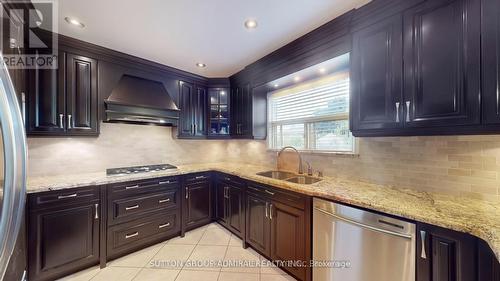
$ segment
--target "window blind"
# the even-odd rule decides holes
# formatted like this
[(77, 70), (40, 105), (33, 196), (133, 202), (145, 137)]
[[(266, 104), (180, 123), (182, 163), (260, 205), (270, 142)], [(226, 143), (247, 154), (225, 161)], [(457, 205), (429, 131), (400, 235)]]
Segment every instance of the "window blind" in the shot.
[(349, 72), (341, 72), (312, 82), (303, 83), (290, 88), (269, 93), (268, 97), (269, 109), (269, 147), (277, 149), (286, 146), (293, 146), (298, 149), (305, 150), (332, 151), (352, 152), (354, 148), (354, 141), (348, 127), (349, 99)]

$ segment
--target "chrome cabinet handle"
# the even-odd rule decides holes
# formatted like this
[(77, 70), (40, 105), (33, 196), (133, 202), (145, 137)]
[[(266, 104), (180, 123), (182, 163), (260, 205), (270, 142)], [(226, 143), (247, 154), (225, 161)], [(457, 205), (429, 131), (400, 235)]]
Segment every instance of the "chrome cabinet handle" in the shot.
[(411, 102), (410, 101), (406, 101), (406, 122), (410, 122), (410, 106)]
[(195, 179), (203, 179), (206, 177), (204, 176), (199, 176), (195, 177)]
[(422, 230), (420, 231), (421, 241), (422, 248), (421, 251), (421, 255), (420, 255), (422, 259), (427, 259), (426, 250), (425, 251), (426, 245), (426, 232)]
[(272, 212), (273, 206), (273, 204), (270, 204), (269, 207), (269, 217), (271, 221), (273, 218)]
[(157, 227), (160, 229), (170, 226), (170, 223), (164, 223), (166, 224), (162, 224)]
[(168, 184), (172, 182), (169, 180), (165, 181), (159, 181), (158, 185), (159, 184), (160, 185), (164, 184)]
[(139, 235), (139, 232), (133, 232), (135, 233), (127, 234), (125, 235), (125, 239), (128, 239)]
[(195, 134), (194, 125), (195, 124), (191, 124), (191, 134), (195, 135), (193, 134)]
[(21, 106), (22, 114), (22, 118), (25, 123), (26, 121), (26, 97), (25, 92), (21, 92), (21, 101), (22, 105)]
[(187, 199), (189, 199), (189, 191), (187, 186), (185, 189), (185, 194), (186, 192), (185, 197)]
[(399, 114), (400, 116), (399, 112), (400, 102), (396, 102), (395, 106), (396, 108), (396, 123), (399, 123), (400, 122), (400, 118)]
[(232, 179), (228, 177), (223, 178), (228, 181), (230, 181)]
[(226, 198), (229, 199), (229, 192), (230, 188), (227, 186), (225, 187), (226, 193)]
[(59, 114), (59, 128), (63, 129), (64, 128), (63, 119), (64, 115), (63, 114)]
[(268, 202), (266, 202), (265, 210), (265, 214), (266, 218), (269, 218), (268, 213)]
[(58, 199), (63, 199), (77, 197), (77, 193), (73, 193), (75, 194), (65, 195), (60, 195), (59, 194)]
[(258, 189), (250, 186), (248, 186), (248, 188), (257, 192), (261, 192), (262, 191)]
[(135, 185), (133, 186), (129, 186), (125, 187), (126, 190), (131, 189), (139, 188), (139, 185)]
[(168, 199), (162, 199), (157, 202), (161, 204), (162, 203), (170, 202), (170, 198), (166, 198)]
[(127, 207), (124, 209), (127, 211), (139, 208), (139, 205), (138, 204), (133, 206)]
[(196, 135), (196, 124), (194, 124), (194, 127), (193, 134)]
[(275, 193), (270, 191), (266, 189), (267, 190), (264, 190), (267, 194), (272, 195), (272, 196), (276, 194)]
[(95, 204), (95, 214), (94, 218), (97, 219), (99, 219), (99, 215), (98, 210), (99, 204)]
[(73, 115), (69, 115), (67, 116), (68, 122), (67, 126), (69, 130), (70, 129), (72, 128), (72, 122), (71, 124), (72, 116)]

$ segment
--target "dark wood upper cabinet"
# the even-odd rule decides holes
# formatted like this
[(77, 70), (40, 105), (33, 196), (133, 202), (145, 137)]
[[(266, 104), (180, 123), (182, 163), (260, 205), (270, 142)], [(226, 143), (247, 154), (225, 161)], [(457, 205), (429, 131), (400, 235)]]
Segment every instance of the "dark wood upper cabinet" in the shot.
[(98, 114), (97, 105), (98, 101), (97, 90), (97, 61), (93, 59), (72, 54), (67, 54), (66, 61), (66, 81), (67, 93), (66, 97), (67, 117), (67, 130), (75, 133), (92, 134), (97, 134), (98, 124)]
[(397, 15), (353, 33), (353, 47), (351, 55), (351, 113), (351, 122), (353, 131), (363, 130), (393, 128), (399, 128), (403, 126), (402, 64), (402, 15)]
[(486, 124), (500, 124), (500, 99), (498, 89), (500, 89), (500, 2), (493, 0), (482, 0), (482, 23), (481, 27), (482, 41), (482, 85), (483, 117), (483, 122)]
[(207, 120), (207, 89), (198, 85), (196, 88), (196, 94), (193, 101), (194, 115), (194, 126), (195, 136), (202, 137), (206, 137), (207, 133), (207, 126), (206, 128)]
[(61, 134), (65, 132), (65, 116), (66, 112), (65, 105), (66, 101), (65, 88), (65, 63), (66, 57), (64, 52), (59, 52), (58, 57), (58, 69), (32, 69), (28, 70), (28, 89), (26, 95), (26, 106), (27, 110), (26, 123), (26, 129), (28, 134), (39, 134), (44, 135), (57, 134)]
[(180, 117), (180, 121), (178, 127), (179, 137), (185, 137), (192, 136), (193, 134), (194, 125), (193, 121), (194, 117), (191, 101), (192, 95), (193, 97), (194, 88), (193, 84), (184, 81), (180, 81), (179, 84), (179, 90), (180, 88), (179, 97)]
[(477, 247), (477, 241), (475, 237), (467, 234), (424, 224), (418, 224), (417, 229), (417, 281), (474, 281), (478, 280), (476, 259)]
[(55, 209), (39, 210), (30, 212), (28, 216), (29, 234), (28, 250), (29, 256), (29, 276), (30, 280), (53, 280), (78, 270), (99, 263), (99, 240), (100, 230), (99, 201), (80, 204), (76, 204)]
[(229, 137), (230, 120), (230, 90), (227, 88), (209, 88), (208, 93), (209, 98), (208, 99), (209, 103), (208, 104), (209, 115), (208, 122), (208, 136), (211, 138), (225, 138)]
[(404, 13), (404, 68), (405, 76), (404, 88), (405, 126), (410, 127), (441, 127), (480, 124), (480, 0), (437, 0), (427, 1), (410, 9)]
[(99, 133), (98, 108), (97, 73), (97, 60), (90, 58), (60, 51), (58, 59), (58, 69), (38, 69), (28, 70), (28, 89), (26, 95), (27, 116), (26, 125), (28, 135), (86, 135), (95, 136)]
[(250, 86), (249, 84), (244, 84), (232, 88), (231, 97), (231, 136), (239, 138), (252, 138), (252, 106), (253, 104)]
[(180, 111), (180, 119), (178, 131), (178, 136), (181, 138), (204, 138), (207, 134), (207, 129), (206, 125), (207, 121), (207, 92), (206, 88), (184, 81), (180, 81), (179, 84), (180, 93), (179, 91)]

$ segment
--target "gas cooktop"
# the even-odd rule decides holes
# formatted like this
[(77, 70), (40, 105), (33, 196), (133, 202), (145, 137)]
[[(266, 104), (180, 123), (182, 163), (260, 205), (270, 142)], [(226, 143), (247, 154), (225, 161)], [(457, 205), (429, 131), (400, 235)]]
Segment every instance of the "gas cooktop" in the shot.
[(172, 170), (177, 169), (177, 167), (173, 165), (167, 164), (160, 164), (158, 165), (153, 165), (137, 166), (129, 167), (115, 168), (107, 169), (106, 172), (107, 176), (114, 175), (135, 174), (139, 173), (143, 173), (159, 171)]

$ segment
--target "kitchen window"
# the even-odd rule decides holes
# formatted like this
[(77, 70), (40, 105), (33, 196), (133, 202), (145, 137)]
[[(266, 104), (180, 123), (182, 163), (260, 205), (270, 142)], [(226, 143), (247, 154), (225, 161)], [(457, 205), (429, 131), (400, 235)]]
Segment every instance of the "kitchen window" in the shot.
[(305, 151), (316, 152), (355, 153), (355, 140), (349, 129), (349, 73), (347, 68), (324, 77), (311, 81), (305, 82), (283, 89), (268, 93), (268, 126), (269, 132), (268, 145), (270, 149), (280, 149), (286, 146), (292, 146), (299, 150)]

